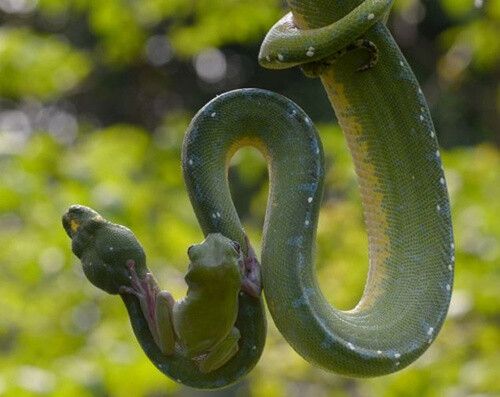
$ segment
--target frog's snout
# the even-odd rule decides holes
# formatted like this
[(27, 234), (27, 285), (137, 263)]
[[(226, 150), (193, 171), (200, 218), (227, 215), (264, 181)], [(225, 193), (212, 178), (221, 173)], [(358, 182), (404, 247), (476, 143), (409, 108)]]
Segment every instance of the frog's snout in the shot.
[(71, 205), (68, 209), (62, 216), (62, 223), (63, 227), (70, 238), (72, 238), (79, 228), (84, 221), (92, 219), (99, 220), (103, 219), (97, 212), (90, 208), (85, 206), (79, 205)]
[(62, 219), (62, 223), (63, 227), (70, 238), (72, 238), (73, 234), (77, 231), (80, 224), (74, 217), (72, 211), (72, 207), (71, 207), (63, 214)]

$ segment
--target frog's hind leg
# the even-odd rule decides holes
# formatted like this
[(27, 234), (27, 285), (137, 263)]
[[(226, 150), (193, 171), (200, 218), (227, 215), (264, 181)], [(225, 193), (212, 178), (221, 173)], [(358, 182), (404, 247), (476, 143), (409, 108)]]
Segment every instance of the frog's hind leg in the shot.
[(203, 357), (198, 363), (200, 372), (205, 373), (209, 373), (221, 367), (235, 355), (239, 349), (238, 342), (241, 336), (239, 330), (235, 327), (233, 327), (228, 336), (217, 345), (214, 350), (213, 350)]
[(156, 296), (156, 324), (158, 331), (158, 346), (164, 355), (168, 356), (173, 354), (174, 352), (176, 336), (173, 326), (173, 305), (175, 304), (175, 300), (169, 292), (162, 290)]

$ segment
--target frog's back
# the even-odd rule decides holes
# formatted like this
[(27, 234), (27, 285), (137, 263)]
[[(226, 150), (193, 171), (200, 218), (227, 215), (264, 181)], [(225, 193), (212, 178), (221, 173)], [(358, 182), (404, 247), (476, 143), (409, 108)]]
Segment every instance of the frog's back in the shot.
[(237, 262), (228, 261), (212, 267), (201, 267), (195, 265), (191, 268), (186, 277), (189, 287), (187, 296), (174, 305), (174, 328), (182, 341), (187, 354), (191, 356), (196, 356), (210, 350), (228, 335), (236, 320), (238, 311), (238, 294), (241, 287), (241, 279)]
[[(188, 356), (193, 357), (204, 353), (211, 350), (228, 335), (235, 323), (238, 311), (238, 290), (227, 291), (227, 289), (224, 293), (220, 294), (216, 297), (213, 296), (205, 298), (201, 294), (196, 297), (189, 296), (176, 303), (174, 307), (174, 326), (176, 333), (181, 335), (182, 342)], [(207, 304), (208, 299), (211, 303)]]

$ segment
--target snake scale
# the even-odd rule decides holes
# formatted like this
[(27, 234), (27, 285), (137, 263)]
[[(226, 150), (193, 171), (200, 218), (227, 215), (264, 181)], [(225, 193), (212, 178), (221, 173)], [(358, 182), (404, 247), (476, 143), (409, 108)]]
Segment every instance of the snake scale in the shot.
[[(354, 309), (343, 312), (330, 305), (320, 290), (316, 276), (313, 256), (316, 231), (323, 190), (324, 164), (322, 144), (312, 121), (298, 106), (281, 95), (260, 89), (241, 89), (220, 95), (203, 107), (192, 120), (183, 142), (182, 169), (190, 199), (204, 234), (220, 233), (239, 243), (246, 255), (252, 252), (232, 201), (227, 178), (228, 165), (233, 154), (244, 145), (253, 146), (262, 152), (268, 164), (270, 187), (263, 233), (261, 268), (265, 299), (277, 328), (292, 347), (309, 362), (326, 370), (349, 376), (366, 377), (388, 374), (404, 368), (421, 355), (435, 339), (445, 319), (452, 292), (454, 269), (454, 247), (448, 194), (435, 132), (424, 96), (409, 66), (385, 25), (393, 0), (288, 0), (291, 11), (270, 30), (262, 46), (258, 61), (265, 67), (279, 69), (300, 65), (306, 75), (320, 78), (344, 133), (354, 164), (362, 197), (370, 256), (369, 270), (363, 296)], [(82, 260), (87, 277), (99, 288), (122, 297), (138, 340), (151, 361), (169, 377), (192, 387), (208, 389), (222, 388), (239, 380), (255, 366), (264, 348), (266, 323), (263, 299), (240, 291), (236, 327), (241, 334), (238, 350), (224, 365), (208, 373), (200, 373), (194, 362), (177, 350), (170, 356), (162, 354), (154, 340), (139, 301), (130, 292), (130, 278), (124, 264), (134, 260), (139, 278), (151, 283), (152, 289), (158, 288), (146, 266), (144, 252), (130, 230), (106, 221), (90, 208), (74, 206), (63, 216), (63, 223), (73, 242), (73, 250)]]

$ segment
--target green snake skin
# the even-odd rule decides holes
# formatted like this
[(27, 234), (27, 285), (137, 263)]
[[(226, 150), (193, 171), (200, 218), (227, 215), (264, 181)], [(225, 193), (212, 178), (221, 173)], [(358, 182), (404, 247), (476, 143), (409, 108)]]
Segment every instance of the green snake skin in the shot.
[[(314, 365), (349, 376), (366, 377), (391, 373), (407, 366), (424, 352), (436, 337), (446, 316), (452, 291), (454, 264), (454, 250), (449, 201), (435, 133), (425, 99), (411, 70), (384, 24), (392, 0), (307, 1), (289, 0), (292, 13), (274, 27), (264, 42), (259, 60), (267, 67), (281, 68), (306, 63), (321, 70), (320, 77), (344, 132), (357, 174), (361, 192), (369, 241), (370, 265), (363, 297), (353, 310), (341, 311), (331, 306), (320, 291), (315, 274), (313, 252), (318, 214), (322, 196), (323, 171), (321, 143), (309, 118), (289, 101), (279, 95), (259, 90), (238, 90), (218, 97), (204, 107), (193, 120), (185, 137), (182, 163), (184, 175), (193, 206), (205, 233), (220, 232), (235, 240), (244, 241), (244, 235), (229, 192), (226, 175), (228, 162), (235, 151), (243, 145), (252, 145), (263, 152), (268, 162), (270, 185), (262, 249), (262, 274), (265, 297), (274, 322), (285, 338), (297, 352)], [(361, 38), (373, 44), (378, 49), (378, 63), (362, 73), (355, 72), (368, 58), (366, 50), (344, 51), (340, 60), (334, 57), (337, 51), (350, 45), (355, 38)], [(321, 58), (333, 57), (336, 61), (324, 67)]]
[[(319, 75), (344, 132), (359, 181), (369, 242), (370, 266), (364, 293), (358, 305), (350, 311), (339, 311), (327, 302), (319, 289), (314, 266), (314, 244), (323, 189), (324, 167), (321, 141), (310, 119), (296, 104), (278, 94), (258, 89), (236, 90), (217, 97), (197, 113), (189, 127), (183, 143), (182, 168), (190, 199), (204, 234), (221, 233), (240, 244), (247, 255), (250, 249), (232, 201), (227, 179), (227, 167), (232, 156), (242, 145), (254, 146), (263, 153), (268, 164), (270, 184), (262, 247), (262, 281), (267, 304), (278, 329), (297, 352), (314, 365), (349, 376), (366, 377), (391, 373), (407, 366), (424, 352), (436, 337), (446, 316), (452, 291), (454, 267), (454, 250), (449, 201), (436, 136), (425, 100), (412, 72), (384, 24), (393, 0), (290, 1), (291, 13), (273, 27), (264, 41), (259, 58), (264, 66), (277, 69), (300, 65), (309, 76)], [(215, 389), (225, 387), (239, 380), (255, 366), (264, 348), (266, 327), (263, 299), (240, 292), (236, 326), (241, 334), (238, 352), (224, 365), (208, 373), (201, 373), (195, 362), (187, 357), (179, 346), (171, 356), (164, 355), (155, 342), (139, 300), (132, 294), (123, 290), (131, 284), (129, 261), (134, 260), (140, 280), (151, 276), (153, 289), (157, 287), (147, 268), (143, 248), (130, 230), (107, 221), (91, 208), (76, 205), (69, 208), (63, 218), (63, 226), (71, 239), (73, 251), (81, 260), (85, 275), (96, 286), (111, 294), (120, 294), (125, 304), (137, 339), (152, 362), (169, 377), (192, 388)]]

